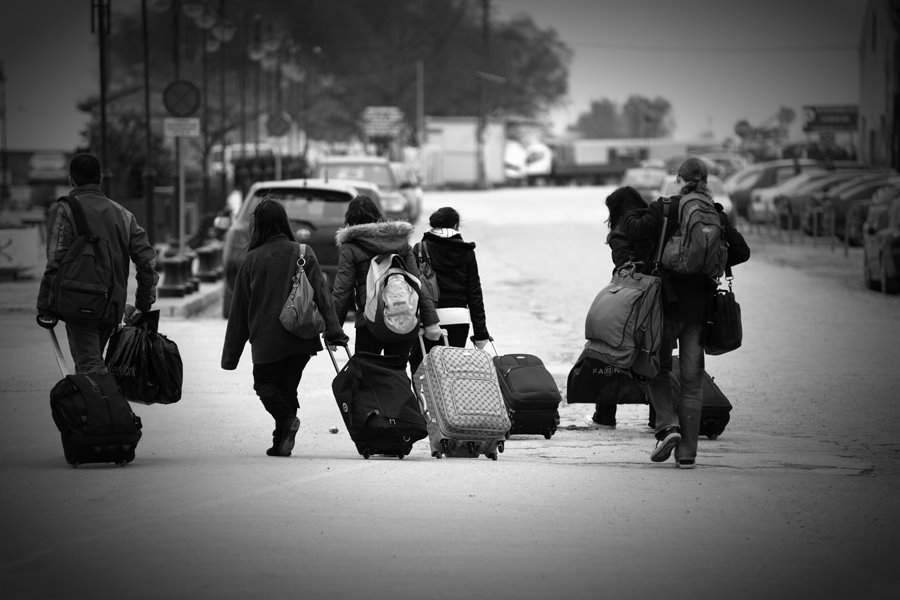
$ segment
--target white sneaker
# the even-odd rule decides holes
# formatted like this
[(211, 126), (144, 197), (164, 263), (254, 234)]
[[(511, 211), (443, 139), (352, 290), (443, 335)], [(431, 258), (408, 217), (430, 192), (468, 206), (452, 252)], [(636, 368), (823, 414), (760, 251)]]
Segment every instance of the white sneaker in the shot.
[(592, 414), (588, 414), (583, 416), (583, 421), (589, 429), (607, 429), (612, 430), (616, 429), (616, 424), (603, 424), (595, 422)]

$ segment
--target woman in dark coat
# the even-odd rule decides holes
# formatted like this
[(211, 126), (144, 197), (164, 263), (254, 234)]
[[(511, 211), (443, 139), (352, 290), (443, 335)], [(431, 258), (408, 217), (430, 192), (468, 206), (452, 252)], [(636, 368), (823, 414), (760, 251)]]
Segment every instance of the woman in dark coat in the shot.
[[(263, 405), (275, 421), (272, 446), (266, 453), (270, 456), (290, 456), (300, 423), (296, 413), (299, 407), (297, 390), (303, 371), (311, 356), (323, 349), (319, 336), (306, 339), (295, 337), (280, 324), (279, 315), (291, 288), (291, 281), (300, 257), (300, 245), (295, 241), (283, 204), (273, 200), (263, 200), (255, 209), (247, 255), (236, 276), (235, 289), (227, 325), (221, 361), (222, 369), (235, 370), (246, 343), (250, 341), (253, 366), (254, 388)], [(313, 249), (306, 246), (304, 271), (313, 289), (315, 302), (326, 324), (325, 338), (328, 345), (346, 345), (348, 341), (335, 314), (326, 282)]]
[[(607, 223), (609, 230), (606, 242), (610, 247), (615, 270), (629, 262), (641, 262), (640, 271), (648, 273), (652, 271), (656, 243), (652, 240), (632, 240), (621, 230), (620, 225), (624, 216), (631, 211), (648, 207), (646, 203), (638, 191), (630, 186), (625, 186), (614, 190), (605, 200), (608, 211)], [(617, 404), (615, 398), (609, 398), (607, 402), (596, 404), (594, 413), (585, 415), (583, 419), (589, 428), (604, 428), (615, 429), (616, 425)], [(590, 340), (585, 347), (590, 350)]]
[[(418, 259), (423, 242), (431, 262), (440, 292), (437, 308), (440, 327), (448, 332), (448, 341), (451, 346), (466, 347), (470, 321), (473, 329), (473, 342), (477, 348), (482, 349), (492, 339), (487, 330), (482, 290), (475, 253), (475, 243), (464, 241), (458, 230), (460, 217), (457, 211), (451, 207), (443, 207), (434, 212), (429, 219), (430, 230), (425, 232), (422, 241), (413, 246), (413, 252)], [(415, 345), (410, 356), (410, 368), (414, 374), (423, 359), (420, 347)], [(425, 343), (426, 352), (440, 341), (429, 341)]]
[[(345, 219), (346, 227), (339, 229), (336, 234), (336, 241), (339, 248), (339, 259), (332, 292), (332, 298), (338, 322), (343, 322), (351, 308), (355, 308), (355, 352), (363, 351), (379, 354), (402, 356), (407, 361), (414, 341), (384, 343), (367, 328), (364, 311), (366, 303), (366, 282), (370, 261), (374, 256), (388, 252), (398, 254), (404, 261), (407, 271), (418, 278), (419, 272), (409, 241), (413, 228), (410, 223), (403, 221), (384, 221), (379, 208), (369, 197), (361, 195), (351, 200), (346, 211)], [(440, 340), (437, 315), (430, 297), (423, 293), (419, 295), (419, 319), (425, 330), (426, 339)]]

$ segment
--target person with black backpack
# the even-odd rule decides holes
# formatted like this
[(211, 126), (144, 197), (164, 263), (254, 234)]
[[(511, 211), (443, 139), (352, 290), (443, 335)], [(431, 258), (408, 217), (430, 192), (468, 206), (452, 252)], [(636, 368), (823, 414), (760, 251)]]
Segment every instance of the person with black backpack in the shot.
[[(475, 243), (464, 241), (459, 231), (460, 214), (452, 207), (442, 207), (429, 216), (430, 229), (423, 234), (422, 240), (412, 247), (424, 279), (429, 268), (433, 271), (435, 283), (439, 289), (436, 306), (441, 327), (448, 332), (449, 346), (466, 347), (471, 322), (474, 346), (482, 350), (491, 339), (487, 329), (484, 302), (475, 251)], [(410, 368), (414, 374), (423, 359), (422, 352), (418, 345), (414, 345), (410, 358)], [(426, 352), (440, 341), (429, 341), (425, 345)]]
[(145, 232), (132, 213), (106, 196), (101, 189), (102, 175), (100, 160), (91, 153), (78, 153), (69, 162), (69, 177), (73, 188), (69, 195), (61, 198), (49, 207), (47, 221), (47, 262), (37, 298), (37, 321), (40, 326), (52, 329), (60, 319), (65, 322), (69, 345), (77, 374), (99, 374), (108, 372), (103, 353), (110, 336), (125, 314), (130, 263), (135, 265), (137, 286), (134, 302), (135, 311), (128, 314), (126, 322), (134, 322), (142, 313), (150, 310), (156, 299), (157, 273), (155, 269), (156, 253)]
[[(676, 183), (681, 185), (680, 194), (669, 198), (659, 198), (647, 208), (633, 211), (623, 216), (621, 230), (634, 244), (656, 243), (664, 223), (666, 227), (660, 269), (663, 280), (663, 303), (664, 325), (660, 359), (661, 371), (649, 384), (650, 400), (655, 412), (655, 429), (657, 444), (650, 457), (653, 462), (665, 462), (674, 453), (678, 468), (694, 468), (696, 460), (702, 402), (701, 387), (705, 367), (703, 341), (708, 312), (719, 279), (726, 268), (748, 261), (750, 249), (743, 237), (728, 220), (721, 205), (714, 202), (707, 184), (707, 166), (698, 158), (689, 158), (678, 169)], [(679, 350), (679, 374), (672, 373), (672, 356), (676, 343)]]
[[(336, 240), (339, 250), (338, 266), (332, 289), (332, 298), (338, 320), (342, 324), (351, 309), (355, 309), (355, 351), (400, 356), (407, 362), (420, 325), (424, 326), (424, 337), (438, 341), (441, 335), (437, 315), (431, 297), (421, 288), (420, 275), (409, 241), (413, 228), (410, 223), (403, 221), (385, 221), (377, 204), (369, 196), (359, 195), (349, 202), (345, 215), (346, 226), (337, 231)], [(390, 334), (383, 321), (382, 305), (372, 312), (372, 304), (381, 304), (380, 299), (369, 297), (370, 269), (373, 260), (383, 257), (391, 262), (384, 271), (403, 272), (396, 291), (399, 296), (405, 289), (414, 304), (410, 307), (415, 326), (405, 334)]]

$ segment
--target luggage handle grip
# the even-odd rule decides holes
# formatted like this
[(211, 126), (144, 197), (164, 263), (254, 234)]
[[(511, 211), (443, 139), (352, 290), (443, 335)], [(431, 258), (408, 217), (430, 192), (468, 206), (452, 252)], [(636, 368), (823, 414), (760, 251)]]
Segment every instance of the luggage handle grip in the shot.
[[(420, 347), (422, 354), (423, 359), (427, 354), (424, 344), (424, 328), (420, 327), (418, 331), (418, 338)], [(440, 328), (441, 338), (443, 341), (445, 346), (449, 346), (449, 334), (446, 329)]]
[(47, 329), (49, 334), (59, 368), (63, 377), (68, 376), (70, 372), (63, 354), (54, 329), (51, 328)]
[[(337, 374), (341, 373), (340, 372), (340, 367), (339, 367), (334, 353), (329, 345), (323, 340), (323, 344), (328, 352), (329, 356)], [(343, 345), (344, 348), (347, 355), (348, 361), (351, 357), (350, 351), (348, 345)]]
[[(489, 336), (488, 339), (494, 352), (495, 356), (499, 356), (499, 354), (494, 344), (494, 338), (491, 336)], [(473, 335), (469, 338), (473, 344), (476, 348), (475, 343), (476, 339), (474, 335)]]

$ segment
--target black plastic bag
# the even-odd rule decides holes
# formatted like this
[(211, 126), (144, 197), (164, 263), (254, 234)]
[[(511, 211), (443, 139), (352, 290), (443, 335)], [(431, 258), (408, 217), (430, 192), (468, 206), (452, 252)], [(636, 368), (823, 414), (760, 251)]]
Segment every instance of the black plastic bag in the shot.
[(120, 326), (110, 339), (106, 357), (107, 367), (114, 377), (122, 393), (129, 401), (144, 404), (171, 404), (180, 400), (183, 380), (183, 365), (177, 345), (158, 331), (159, 311), (144, 312), (134, 324)]

